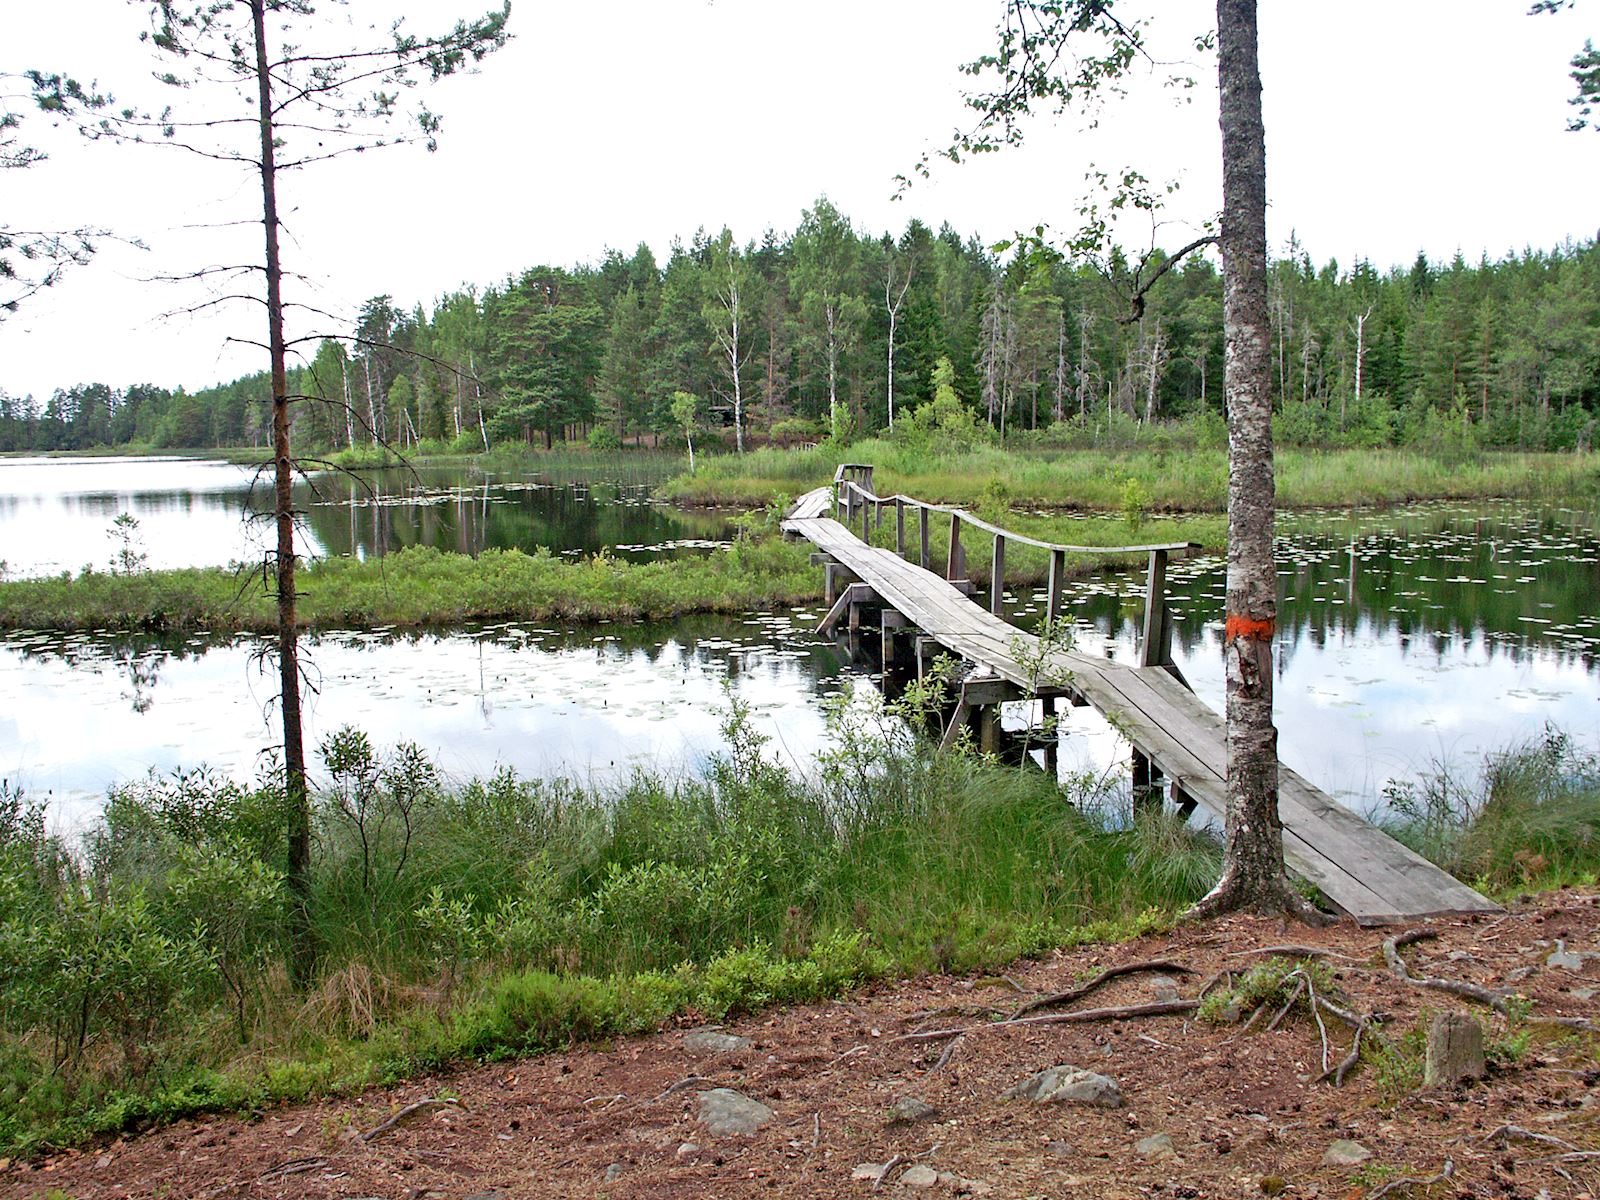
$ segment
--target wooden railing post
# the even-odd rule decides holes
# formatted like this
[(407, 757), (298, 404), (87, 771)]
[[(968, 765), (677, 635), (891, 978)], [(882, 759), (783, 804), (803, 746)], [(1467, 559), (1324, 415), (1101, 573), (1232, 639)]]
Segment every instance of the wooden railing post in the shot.
[(895, 520), (896, 552), (903, 558), (905, 554), (905, 531), (904, 508), (903, 499), (897, 495), (894, 502), (896, 511)]
[(1001, 616), (1003, 609), (1005, 560), (1006, 539), (998, 534), (994, 536), (991, 572), (990, 609), (993, 614)]
[(963, 577), (962, 573), (963, 567), (960, 540), (960, 530), (961, 524), (959, 514), (953, 512), (950, 517), (949, 546), (946, 568), (946, 581), (954, 581)]
[(1047, 583), (1047, 600), (1046, 609), (1047, 621), (1052, 630), (1062, 616), (1062, 608), (1065, 565), (1065, 550), (1051, 550), (1050, 555)]
[(1164, 666), (1172, 663), (1170, 617), (1167, 609), (1165, 583), (1168, 552), (1162, 549), (1150, 551), (1143, 631), (1140, 653), (1140, 666)]
[(927, 507), (923, 506), (919, 508), (920, 524), (920, 553), (919, 566), (925, 570), (931, 568), (930, 535), (930, 515)]
[(861, 501), (861, 532), (860, 536), (862, 541), (870, 544), (869, 524), (870, 512), (872, 505), (863, 494)]

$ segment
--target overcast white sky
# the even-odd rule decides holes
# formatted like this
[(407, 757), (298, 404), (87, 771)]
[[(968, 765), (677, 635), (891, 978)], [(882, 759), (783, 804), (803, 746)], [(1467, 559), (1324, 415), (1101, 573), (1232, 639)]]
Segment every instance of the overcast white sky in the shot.
[[(1071, 122), (1036, 122), (1024, 148), (936, 170), (896, 203), (893, 179), (962, 121), (960, 63), (992, 47), (1000, 0), (609, 0), (604, 4), (513, 2), (513, 42), (472, 77), (445, 81), (431, 101), (447, 117), (439, 150), (393, 149), (302, 172), (286, 184), (286, 265), (311, 278), (291, 294), (346, 320), (372, 294), (426, 304), (462, 284), (489, 285), (536, 263), (573, 264), (648, 241), (664, 263), (672, 238), (728, 224), (742, 241), (794, 228), (802, 209), (824, 193), (864, 230), (899, 232), (912, 215), (993, 241), (1041, 222), (1069, 229), (1088, 165), (1137, 165), (1153, 178), (1183, 177), (1161, 242), (1178, 245), (1219, 207), (1214, 62), (1195, 61), (1203, 85), (1184, 108), (1157, 94), (1111, 109), (1097, 134), (1082, 135)], [(1315, 261), (1409, 263), (1420, 248), (1437, 260), (1594, 238), (1600, 219), (1600, 134), (1566, 134), (1569, 58), (1596, 29), (1597, 3), (1554, 16), (1528, 17), (1524, 0), (1262, 0), (1260, 15), (1273, 249), (1295, 232)], [(53, 157), (34, 169), (0, 174), (0, 220), (17, 227), (108, 226), (149, 246), (144, 252), (113, 246), (0, 325), (0, 386), (19, 396), (86, 381), (201, 386), (265, 366), (261, 352), (226, 343), (229, 333), (256, 338), (260, 310), (247, 306), (208, 320), (161, 316), (203, 298), (194, 288), (143, 280), (259, 252), (259, 196), (252, 178), (171, 150), (78, 145), (34, 117), (24, 130)], [(8, 4), (0, 72), (39, 66), (94, 78), (129, 98), (151, 67), (137, 39), (144, 5), (111, 0)], [(1215, 17), (1202, 0), (1147, 0), (1159, 43), (1178, 55)], [(419, 31), (488, 6), (488, 0), (370, 1), (383, 14), (404, 8)], [(248, 220), (236, 251), (186, 226)]]

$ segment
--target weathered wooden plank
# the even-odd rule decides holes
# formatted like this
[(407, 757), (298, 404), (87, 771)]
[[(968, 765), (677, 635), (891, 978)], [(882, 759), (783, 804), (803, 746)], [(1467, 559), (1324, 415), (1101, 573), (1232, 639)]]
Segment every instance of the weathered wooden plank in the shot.
[[(974, 706), (992, 703), (990, 696), (1059, 692), (1104, 711), (1150, 763), (1174, 782), (1174, 796), (1223, 818), (1226, 808), (1226, 746), (1224, 721), (1166, 670), (1110, 662), (1073, 651), (1055, 651), (1045, 658), (1042, 670), (1020, 660), (1037, 661), (1039, 641), (969, 600), (957, 581), (944, 579), (886, 549), (868, 547), (839, 522), (821, 516), (785, 521), (784, 528), (808, 537), (843, 569), (871, 584), (872, 600), (888, 605), (919, 629), (919, 660), (930, 642), (991, 671), (994, 678), (976, 682), (946, 734), (952, 736)], [(1280, 811), (1285, 825), (1285, 855), (1290, 867), (1316, 884), (1337, 905), (1367, 924), (1445, 913), (1492, 911), (1495, 906), (1327, 797), (1289, 769), (1281, 769)], [(1146, 644), (1159, 648), (1162, 632), (1153, 628)], [(841, 615), (857, 584), (839, 597)]]

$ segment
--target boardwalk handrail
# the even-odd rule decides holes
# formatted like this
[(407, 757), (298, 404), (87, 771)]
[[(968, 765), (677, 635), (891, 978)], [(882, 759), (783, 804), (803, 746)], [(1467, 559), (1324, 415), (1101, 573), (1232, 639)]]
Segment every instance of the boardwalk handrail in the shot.
[(1203, 548), (1199, 542), (1179, 542), (1114, 546), (1088, 546), (1048, 542), (992, 524), (959, 507), (934, 503), (906, 495), (880, 496), (872, 490), (873, 465), (842, 462), (835, 471), (835, 504), (840, 522), (849, 528), (859, 510), (862, 541), (869, 541), (869, 509), (881, 527), (883, 507), (894, 505), (896, 512), (896, 552), (905, 557), (905, 509), (918, 510), (920, 522), (920, 565), (926, 569), (930, 566), (929, 513), (938, 513), (950, 516), (950, 546), (944, 577), (951, 582), (965, 577), (965, 555), (960, 543), (960, 525), (966, 524), (994, 536), (989, 607), (998, 616), (1003, 608), (1005, 548), (1010, 541), (1044, 550), (1051, 554), (1047, 587), (1047, 620), (1053, 627), (1060, 614), (1066, 554), (1144, 553), (1149, 556), (1144, 618), (1140, 652), (1141, 665), (1162, 665), (1177, 672), (1171, 657), (1171, 620), (1166, 601), (1166, 570), (1169, 559), (1189, 557)]

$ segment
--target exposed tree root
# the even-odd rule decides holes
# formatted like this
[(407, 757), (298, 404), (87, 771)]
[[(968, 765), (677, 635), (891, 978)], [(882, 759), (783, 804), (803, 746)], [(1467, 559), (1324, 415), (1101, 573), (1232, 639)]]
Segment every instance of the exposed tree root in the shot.
[(1313, 928), (1321, 928), (1333, 923), (1334, 919), (1317, 908), (1295, 890), (1281, 876), (1274, 885), (1260, 885), (1246, 881), (1242, 875), (1226, 871), (1216, 887), (1181, 916), (1183, 921), (1198, 921), (1235, 913), (1250, 913), (1291, 918)]
[(1471, 983), (1416, 976), (1411, 974), (1399, 952), (1401, 947), (1438, 936), (1433, 930), (1414, 929), (1383, 941), (1383, 954), (1392, 974), (1403, 983), (1411, 986), (1443, 992), (1479, 1002), (1502, 1014), (1507, 1012), (1506, 995)]

